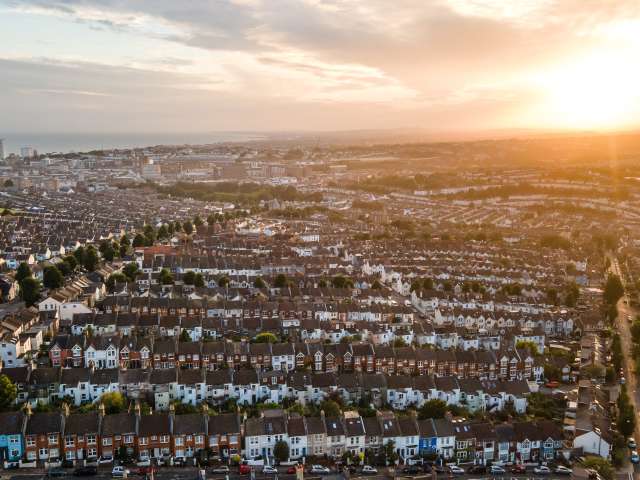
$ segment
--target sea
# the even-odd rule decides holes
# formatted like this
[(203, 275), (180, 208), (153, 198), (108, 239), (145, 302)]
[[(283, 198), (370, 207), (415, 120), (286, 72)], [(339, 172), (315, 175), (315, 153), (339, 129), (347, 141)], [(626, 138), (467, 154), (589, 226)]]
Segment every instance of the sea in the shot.
[(263, 140), (268, 136), (264, 134), (248, 132), (177, 133), (127, 133), (115, 134), (111, 133), (77, 134), (54, 134), (50, 133), (42, 134), (13, 134), (0, 132), (0, 138), (4, 139), (5, 154), (15, 153), (19, 155), (21, 147), (32, 147), (40, 153), (54, 153), (85, 152), (95, 150), (136, 148), (160, 145), (195, 145), (234, 142), (245, 142)]

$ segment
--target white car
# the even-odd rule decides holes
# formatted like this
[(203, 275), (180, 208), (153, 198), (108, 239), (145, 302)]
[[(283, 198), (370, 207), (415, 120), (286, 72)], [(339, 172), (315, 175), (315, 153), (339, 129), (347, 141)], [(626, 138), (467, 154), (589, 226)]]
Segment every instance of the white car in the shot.
[(505, 474), (506, 472), (506, 470), (502, 467), (498, 465), (492, 465), (490, 469), (490, 473), (493, 475), (500, 474)]
[(329, 468), (319, 465), (315, 464), (317, 465), (312, 465), (311, 470), (310, 468), (310, 473), (319, 474), (329, 474), (330, 472)]
[(633, 449), (637, 448), (637, 445), (634, 437), (630, 437), (629, 436), (627, 446), (628, 444), (628, 448)]
[(377, 469), (369, 465), (364, 465), (362, 468), (362, 474), (370, 474), (374, 475), (377, 474)]
[(103, 464), (112, 463), (113, 461), (113, 457), (99, 457), (98, 462), (99, 464)]
[(570, 475), (573, 473), (571, 468), (566, 467), (561, 465), (559, 465), (554, 469), (554, 473), (556, 474), (563, 475)]
[(549, 467), (545, 466), (539, 466), (534, 468), (534, 473), (540, 475), (546, 475), (551, 473), (551, 471)]
[(229, 467), (225, 465), (221, 466), (219, 466), (212, 469), (211, 472), (211, 473), (216, 474), (228, 474), (230, 471)]
[(112, 477), (120, 478), (125, 476), (125, 474), (129, 475), (129, 470), (127, 469), (123, 466), (114, 466), (112, 470)]
[(453, 465), (449, 467), (450, 473), (454, 475), (463, 475), (465, 474), (465, 470), (462, 468), (456, 465)]
[(276, 468), (272, 466), (268, 465), (265, 465), (262, 470), (262, 473), (265, 474), (275, 474), (278, 472)]
[(151, 465), (151, 461), (149, 457), (143, 457), (139, 459), (139, 460), (136, 464), (136, 466), (141, 467), (146, 467)]

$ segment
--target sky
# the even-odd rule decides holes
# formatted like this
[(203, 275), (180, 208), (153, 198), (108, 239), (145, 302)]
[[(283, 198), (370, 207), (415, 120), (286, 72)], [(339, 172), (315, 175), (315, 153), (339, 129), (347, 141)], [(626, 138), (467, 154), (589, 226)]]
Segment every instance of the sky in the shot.
[(636, 0), (129, 0), (0, 0), (0, 137), (9, 133), (268, 131), (300, 131), (405, 128), (422, 128), (436, 131), (522, 128), (557, 129), (614, 129), (640, 126), (640, 2)]

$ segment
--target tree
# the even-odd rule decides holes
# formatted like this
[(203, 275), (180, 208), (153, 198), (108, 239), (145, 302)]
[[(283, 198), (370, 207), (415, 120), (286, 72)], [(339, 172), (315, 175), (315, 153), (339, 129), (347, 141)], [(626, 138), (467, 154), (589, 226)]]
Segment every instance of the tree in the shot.
[(571, 282), (566, 288), (566, 293), (564, 302), (566, 306), (571, 307), (575, 307), (578, 301), (580, 292), (579, 286), (575, 282)]
[(189, 330), (183, 329), (181, 332), (179, 339), (180, 342), (190, 342), (193, 340), (192, 339), (188, 331)]
[(332, 284), (334, 288), (344, 289), (345, 288), (353, 288), (354, 284), (352, 280), (349, 278), (342, 275), (337, 275), (339, 276), (335, 276), (332, 280)]
[(612, 305), (617, 303), (620, 298), (624, 295), (624, 288), (622, 283), (620, 279), (617, 275), (611, 274), (607, 277), (604, 289), (603, 297), (606, 304)]
[(78, 265), (84, 265), (85, 258), (86, 254), (86, 251), (84, 247), (81, 246), (74, 250), (73, 255), (76, 260)]
[(328, 399), (320, 403), (320, 410), (324, 411), (326, 417), (332, 418), (335, 417), (340, 417), (341, 413), (340, 405), (336, 401)]
[(442, 400), (437, 399), (433, 399), (426, 402), (419, 408), (418, 413), (418, 418), (421, 420), (431, 418), (444, 418), (448, 408), (447, 403)]
[(157, 232), (157, 237), (160, 241), (161, 240), (169, 238), (169, 233), (167, 228), (163, 223), (159, 228)]
[(123, 246), (127, 247), (131, 246), (131, 243), (127, 235), (125, 233), (120, 239), (120, 244), (121, 248)]
[(585, 458), (582, 466), (586, 469), (593, 469), (599, 474), (606, 480), (612, 480), (614, 475), (614, 471), (609, 461), (601, 457), (594, 456), (590, 456)]
[(187, 235), (191, 235), (193, 233), (194, 229), (194, 228), (191, 222), (187, 220), (187, 221), (184, 222), (183, 227), (184, 231)]
[(125, 284), (128, 280), (127, 276), (122, 273), (116, 272), (108, 277), (106, 282), (106, 286), (109, 292), (113, 292), (117, 284)]
[(127, 263), (123, 268), (123, 274), (131, 281), (135, 280), (135, 279), (139, 273), (138, 267), (137, 263), (133, 262), (129, 263)]
[(20, 285), (20, 290), (22, 298), (28, 306), (34, 305), (40, 298), (41, 286), (40, 282), (36, 279), (32, 277), (29, 277), (24, 279)]
[(278, 340), (275, 334), (268, 332), (264, 332), (257, 335), (256, 335), (255, 339), (255, 343), (277, 343)]
[(522, 340), (521, 340), (516, 343), (516, 348), (519, 349), (528, 349), (531, 353), (534, 356), (539, 354), (538, 348), (537, 344), (532, 341)]
[(201, 288), (205, 286), (205, 283), (203, 275), (201, 273), (197, 273), (195, 276), (194, 281), (194, 286), (198, 288)]
[(76, 257), (72, 255), (66, 255), (63, 260), (65, 264), (67, 264), (71, 272), (75, 271), (78, 265), (78, 263)]
[(278, 463), (287, 461), (289, 458), (289, 446), (284, 440), (280, 440), (275, 443), (273, 453), (275, 459)]
[(259, 289), (263, 289), (266, 288), (266, 284), (262, 278), (261, 277), (257, 277), (254, 282), (254, 287)]
[(223, 276), (217, 280), (218, 286), (221, 288), (227, 288), (230, 282), (229, 278), (225, 276)]
[(407, 343), (401, 338), (395, 338), (393, 342), (393, 347), (397, 348), (406, 347), (407, 345)]
[(11, 408), (14, 404), (17, 397), (17, 387), (10, 379), (7, 375), (2, 374), (0, 377), (0, 411), (6, 411)]
[(193, 285), (195, 281), (195, 276), (196, 276), (195, 272), (191, 271), (187, 271), (183, 276), (183, 281), (185, 285)]
[(101, 252), (104, 259), (109, 262), (113, 261), (116, 255), (117, 251), (114, 247), (114, 245), (110, 242), (109, 241), (105, 249)]
[(371, 288), (371, 289), (378, 290), (378, 289), (382, 289), (382, 286), (381, 282), (377, 279), (372, 283)]
[(287, 277), (283, 274), (278, 274), (275, 279), (274, 284), (275, 288), (283, 288), (287, 286)]
[(123, 394), (119, 392), (109, 392), (103, 394), (100, 398), (100, 402), (104, 405), (106, 414), (114, 414), (121, 413), (125, 411), (127, 406), (126, 404), (126, 400)]
[(19, 283), (20, 283), (25, 279), (32, 276), (32, 272), (29, 266), (26, 262), (21, 262), (18, 267), (15, 276), (15, 280)]
[(83, 266), (87, 271), (91, 272), (95, 270), (99, 262), (99, 260), (97, 252), (93, 246), (89, 246), (86, 250)]
[(142, 247), (145, 245), (145, 237), (141, 234), (139, 233), (135, 235), (133, 242), (133, 248), (137, 248)]
[(43, 271), (43, 283), (46, 288), (51, 289), (57, 289), (62, 287), (64, 283), (64, 278), (62, 274), (59, 269), (55, 266), (46, 266)]
[(164, 268), (160, 271), (158, 279), (162, 285), (168, 285), (173, 284), (174, 280), (172, 275), (171, 274), (168, 269)]
[(193, 224), (197, 227), (199, 227), (203, 225), (203, 220), (198, 216), (196, 216), (193, 221)]
[(9, 188), (13, 187), (14, 186), (14, 182), (10, 179), (8, 179), (4, 181), (4, 187)]

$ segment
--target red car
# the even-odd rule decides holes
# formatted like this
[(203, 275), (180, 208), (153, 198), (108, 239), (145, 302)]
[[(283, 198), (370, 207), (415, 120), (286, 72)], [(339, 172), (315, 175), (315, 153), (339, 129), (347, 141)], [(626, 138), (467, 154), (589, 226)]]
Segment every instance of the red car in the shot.
[(251, 472), (251, 468), (249, 465), (245, 464), (240, 464), (239, 467), (239, 474), (241, 475), (250, 474)]
[(295, 466), (291, 466), (287, 469), (286, 473), (289, 474), (296, 474), (296, 468)]
[(522, 474), (526, 473), (526, 467), (523, 465), (519, 464), (512, 466), (511, 472), (514, 474)]
[(557, 381), (553, 380), (546, 383), (545, 386), (548, 388), (555, 388), (559, 387), (560, 383)]

